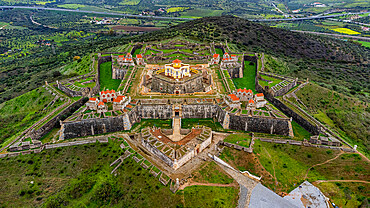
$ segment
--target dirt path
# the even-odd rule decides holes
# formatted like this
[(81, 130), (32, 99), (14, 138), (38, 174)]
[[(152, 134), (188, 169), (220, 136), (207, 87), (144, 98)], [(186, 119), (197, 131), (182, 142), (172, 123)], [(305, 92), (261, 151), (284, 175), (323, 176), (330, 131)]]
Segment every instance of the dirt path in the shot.
[(332, 158), (321, 163), (317, 164), (314, 165), (309, 168), (308, 169), (305, 175), (304, 179), (306, 180), (309, 172), (310, 170), (311, 169), (316, 166), (322, 165), (332, 161), (336, 159), (345, 152), (341, 151), (340, 153), (333, 158)]
[(185, 183), (179, 187), (179, 190), (182, 190), (189, 186), (196, 186), (194, 185), (203, 186), (208, 186), (225, 187), (235, 187), (238, 185), (235, 183), (226, 184), (212, 183), (203, 183), (190, 181), (190, 182)]
[(370, 181), (356, 180), (319, 180), (314, 182), (313, 183), (313, 184), (317, 184), (325, 182), (355, 182), (362, 183), (366, 183), (370, 184)]

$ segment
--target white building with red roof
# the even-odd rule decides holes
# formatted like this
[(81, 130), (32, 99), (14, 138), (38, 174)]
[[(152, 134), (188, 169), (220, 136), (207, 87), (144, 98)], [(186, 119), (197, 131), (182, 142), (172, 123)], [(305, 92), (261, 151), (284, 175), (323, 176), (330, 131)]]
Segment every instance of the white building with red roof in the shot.
[(108, 109), (106, 104), (105, 103), (101, 101), (101, 102), (98, 103), (97, 109), (97, 113), (102, 113), (107, 112)]
[(145, 65), (142, 54), (137, 54), (136, 57), (136, 61), (137, 65)]
[(127, 53), (126, 55), (118, 55), (118, 56), (117, 60), (119, 65), (126, 65), (133, 66), (135, 65), (131, 53)]
[(213, 57), (211, 61), (211, 64), (218, 64), (220, 60), (220, 55), (218, 54), (213, 54)]
[(117, 94), (115, 90), (105, 90), (107, 91), (103, 91), (99, 92), (100, 100), (105, 103), (108, 102), (112, 102), (114, 98), (115, 99), (117, 96)]
[(261, 108), (265, 106), (267, 103), (268, 102), (264, 99), (264, 95), (263, 93), (259, 93), (255, 95), (256, 106), (257, 108)]
[(97, 110), (97, 106), (99, 102), (99, 99), (95, 98), (91, 97), (93, 98), (89, 98), (88, 102), (86, 102), (87, 109), (90, 110)]
[(248, 100), (253, 99), (253, 91), (250, 89), (247, 90), (246, 88), (243, 89), (239, 88), (241, 89), (237, 89), (236, 93), (235, 93), (238, 98), (242, 101), (250, 101)]
[(224, 100), (226, 104), (233, 108), (240, 108), (241, 106), (240, 99), (234, 94), (230, 94), (226, 96), (225, 96)]
[(122, 95), (120, 95), (115, 98), (114, 98), (112, 102), (113, 102), (113, 110), (115, 111), (119, 110), (123, 110), (129, 103), (131, 101), (131, 97), (127, 97)]

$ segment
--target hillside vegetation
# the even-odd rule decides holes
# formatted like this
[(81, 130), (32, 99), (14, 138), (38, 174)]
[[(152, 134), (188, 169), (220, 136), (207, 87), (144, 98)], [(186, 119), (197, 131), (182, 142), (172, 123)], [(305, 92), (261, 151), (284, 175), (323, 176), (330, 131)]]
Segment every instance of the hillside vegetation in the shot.
[(223, 16), (221, 17), (208, 17), (191, 21), (163, 30), (144, 35), (142, 38), (144, 41), (154, 39), (158, 40), (178, 36), (183, 36), (194, 39), (205, 41), (225, 42), (227, 39), (228, 43), (235, 44), (241, 51), (262, 52), (271, 55), (281, 60), (276, 63), (283, 65), (285, 69), (280, 73), (296, 76), (300, 78), (309, 78), (314, 81), (330, 88), (334, 85), (342, 86), (343, 91), (354, 94), (360, 93), (360, 96), (366, 97), (366, 93), (370, 93), (370, 72), (369, 68), (370, 52), (368, 48), (353, 43), (330, 38), (293, 32), (284, 29), (274, 28), (251, 22), (247, 20), (230, 16)]
[(26, 155), (8, 159), (0, 159), (0, 192), (0, 206), (13, 207), (28, 207), (26, 206), (48, 207), (131, 207), (135, 204), (135, 207), (175, 207), (182, 204), (180, 195), (173, 194), (169, 189), (161, 184), (158, 179), (150, 175), (149, 171), (144, 169), (131, 158), (126, 159), (123, 164), (117, 171), (117, 176), (110, 175), (110, 171), (114, 168), (108, 165), (124, 153), (120, 148), (117, 142), (110, 141), (108, 144), (95, 144), (47, 150), (39, 154)]
[(296, 93), (297, 97), (303, 102), (304, 106), (291, 97), (291, 100), (311, 114), (319, 120), (340, 133), (340, 135), (352, 144), (357, 144), (368, 156), (370, 153), (370, 110), (367, 103), (358, 100), (319, 86), (315, 84), (308, 84)]
[(54, 98), (53, 95), (43, 88), (38, 88), (9, 101), (5, 102), (0, 105), (0, 145), (8, 138), (16, 136), (21, 132), (41, 118), (46, 115), (46, 113), (63, 103), (62, 101), (58, 100), (51, 108), (45, 109), (48, 105)]

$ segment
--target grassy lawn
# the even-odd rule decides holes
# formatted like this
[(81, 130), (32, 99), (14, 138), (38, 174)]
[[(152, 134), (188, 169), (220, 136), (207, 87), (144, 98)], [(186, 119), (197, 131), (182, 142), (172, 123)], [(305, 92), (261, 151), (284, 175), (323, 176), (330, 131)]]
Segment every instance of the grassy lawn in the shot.
[(117, 79), (112, 79), (112, 62), (106, 62), (100, 65), (100, 80), (99, 78), (100, 86), (100, 90), (117, 90), (121, 82), (121, 80)]
[[(270, 174), (275, 175), (278, 183), (277, 190), (288, 192), (294, 189), (294, 184), (299, 184), (304, 181), (304, 177), (306, 173), (308, 168), (314, 164), (326, 161), (326, 160), (334, 157), (338, 152), (328, 154), (326, 149), (305, 147), (290, 145), (286, 145), (263, 142), (255, 140), (254, 148), (254, 152), (257, 156), (259, 160), (262, 165)], [(317, 176), (317, 171), (316, 173), (313, 169), (312, 176)]]
[(230, 143), (235, 144), (246, 147), (248, 148), (250, 144), (251, 140), (251, 136), (248, 134), (231, 134), (225, 138), (224, 141)]
[(153, 126), (165, 129), (169, 129), (172, 128), (172, 120), (170, 119), (165, 120), (155, 119), (142, 119), (140, 123), (135, 123), (132, 128), (133, 129), (134, 129), (139, 126), (141, 126), (138, 128), (142, 129), (148, 127), (153, 127)]
[(207, 162), (204, 164), (202, 166), (199, 170), (192, 174), (193, 176), (193, 181), (204, 183), (210, 183), (229, 184), (231, 183), (235, 180), (231, 177), (224, 171), (214, 162), (213, 161), (211, 162)]
[(215, 131), (228, 131), (224, 129), (223, 129), (222, 125), (218, 122), (214, 122), (213, 119), (181, 119), (181, 127), (184, 128), (191, 129), (189, 128), (195, 127), (199, 125), (200, 126), (205, 126), (210, 128)]
[(61, 128), (53, 128), (53, 129), (43, 136), (40, 140), (43, 144), (44, 144), (51, 141), (52, 139), (57, 133), (60, 129)]
[(200, 186), (192, 186), (184, 188), (184, 196), (186, 207), (200, 207), (204, 208), (209, 207), (225, 207), (223, 208), (232, 207), (236, 207), (238, 200), (238, 195), (239, 189), (232, 187), (220, 187)]
[[(28, 155), (7, 159), (0, 159), (0, 182), (5, 186), (0, 186), (2, 193), (0, 196), (0, 201), (6, 202), (5, 206), (14, 207), (38, 206), (53, 207), (69, 206), (70, 207), (100, 207), (104, 206), (109, 207), (126, 207), (133, 204), (138, 207), (158, 207), (182, 205), (180, 196), (172, 193), (169, 188), (164, 186), (139, 165), (131, 159), (126, 159), (121, 167), (117, 170), (118, 176), (111, 175), (110, 172), (113, 168), (108, 165), (123, 154), (123, 150), (121, 150), (118, 143), (112, 142), (108, 144), (91, 144), (87, 145), (47, 150), (40, 154)], [(33, 184), (29, 183), (34, 180)]]
[(236, 89), (234, 83), (230, 77), (230, 76), (227, 70), (222, 70), (223, 73), (228, 84), (231, 91), (234, 91)]
[(90, 66), (92, 63), (91, 57), (89, 56), (85, 56), (81, 58), (80, 61), (74, 61), (71, 63), (60, 68), (60, 72), (63, 74), (67, 75), (74, 74), (81, 75), (86, 74), (90, 72)]
[(262, 80), (259, 80), (259, 83), (262, 87), (269, 86), (270, 88), (274, 86), (283, 81), (284, 80), (278, 79), (264, 75), (260, 75), (261, 77), (262, 78), (266, 80), (273, 81), (271, 82), (270, 83)]
[[(253, 62), (245, 61), (244, 65), (245, 65), (244, 71), (243, 74), (243, 78), (234, 78), (233, 81), (237, 89), (241, 88), (242, 89), (247, 88), (245, 89), (250, 89), (255, 93), (256, 93), (255, 88), (256, 67), (256, 66)], [(249, 65), (252, 64), (254, 65)]]
[(303, 139), (305, 139), (309, 140), (309, 138), (313, 135), (311, 134), (306, 130), (294, 121), (292, 121), (292, 125), (294, 136), (295, 138), (299, 138), (298, 139), (303, 141)]

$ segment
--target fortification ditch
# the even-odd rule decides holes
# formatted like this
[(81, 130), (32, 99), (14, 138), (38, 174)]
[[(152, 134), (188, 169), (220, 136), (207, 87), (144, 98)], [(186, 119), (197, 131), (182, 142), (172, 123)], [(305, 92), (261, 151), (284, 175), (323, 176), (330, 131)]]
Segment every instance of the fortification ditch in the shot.
[(58, 125), (59, 125), (60, 121), (63, 120), (73, 113), (76, 110), (82, 106), (87, 100), (88, 99), (82, 98), (81, 99), (75, 102), (69, 106), (67, 107), (54, 117), (46, 123), (36, 130), (34, 130), (30, 133), (30, 137), (37, 140), (41, 138), (51, 130)]

